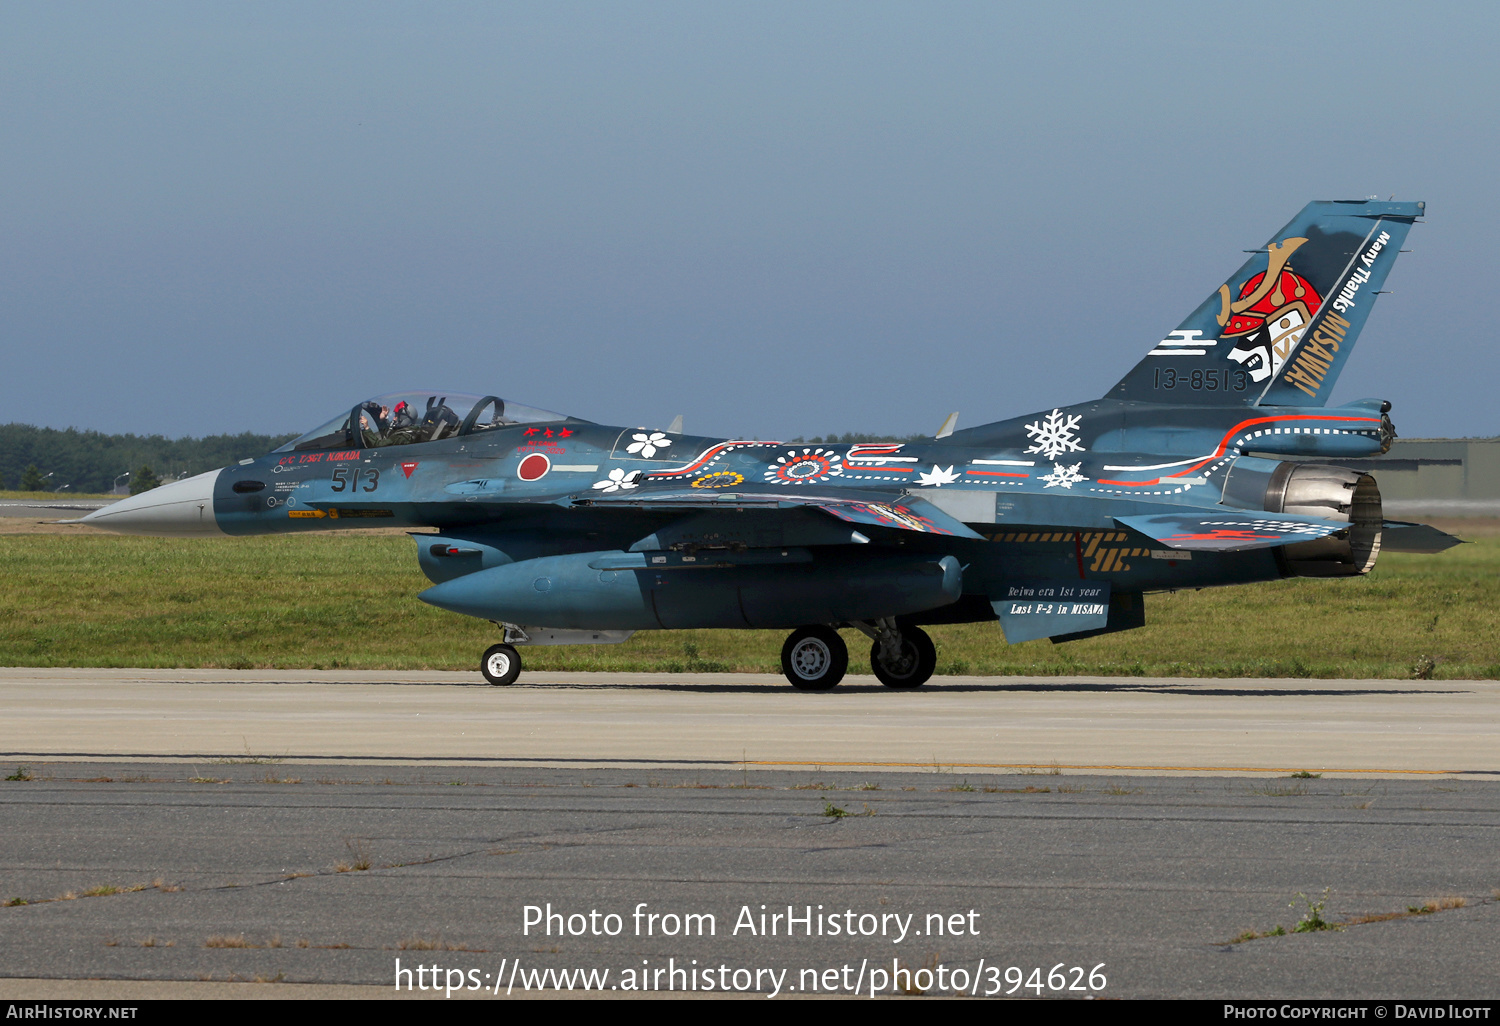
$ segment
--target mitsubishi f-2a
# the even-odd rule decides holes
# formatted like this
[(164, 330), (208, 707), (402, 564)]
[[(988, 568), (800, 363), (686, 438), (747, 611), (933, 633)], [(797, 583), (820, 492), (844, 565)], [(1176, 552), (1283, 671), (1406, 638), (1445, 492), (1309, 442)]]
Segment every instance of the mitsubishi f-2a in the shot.
[(933, 674), (937, 656), (925, 625), (996, 620), (1010, 644), (1047, 637), (1059, 643), (1143, 626), (1147, 593), (1299, 577), (1355, 577), (1371, 571), (1382, 545), (1435, 550), (1453, 541), (1427, 528), (1386, 523), (1373, 477), (1329, 461), (1385, 453), (1394, 435), (1387, 402), (1369, 398), (1334, 407), (1325, 404), (1422, 203), (1336, 201), (1309, 203), (1101, 398), (955, 432), (952, 419), (924, 443), (814, 444), (692, 436), (679, 430), (605, 426), (492, 396), (411, 390), (362, 401), (267, 455), (132, 497), (86, 516), (86, 524), (126, 533), (166, 535), (253, 534), (399, 526), (436, 532), (412, 534), (421, 568), (434, 585), (418, 597), (445, 610), (493, 621), (504, 635), (481, 659), (481, 672), (495, 685), (516, 681), (525, 645), (617, 643), (641, 629), (788, 629), (782, 671), (799, 690), (824, 690), (839, 683), (850, 661), (841, 628), (869, 636), (872, 672), (889, 688), (916, 688)]

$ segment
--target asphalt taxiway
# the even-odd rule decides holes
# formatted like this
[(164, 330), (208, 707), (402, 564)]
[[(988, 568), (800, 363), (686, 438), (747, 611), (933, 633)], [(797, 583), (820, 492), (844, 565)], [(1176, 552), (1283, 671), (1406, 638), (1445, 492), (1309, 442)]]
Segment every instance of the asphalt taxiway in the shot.
[(206, 759), (254, 755), (326, 762), (396, 762), (569, 767), (826, 768), (1003, 771), (1056, 765), (1069, 771), (1123, 773), (1286, 773), (1298, 770), (1356, 777), (1456, 775), (1500, 779), (1500, 682), (1275, 679), (941, 677), (919, 692), (894, 692), (858, 675), (827, 693), (796, 693), (780, 676), (735, 674), (530, 673), (509, 689), (488, 687), (476, 673), (413, 672), (33, 669), (0, 669), (0, 758)]
[[(0, 998), (393, 995), (396, 964), (454, 969), (467, 997), (522, 996), (538, 971), (609, 970), (608, 987), (645, 968), (783, 971), (781, 996), (835, 992), (872, 968), (962, 967), (983, 994), (1013, 966), (1049, 996), (1084, 996), (1048, 987), (1049, 970), (1103, 967), (1101, 996), (1493, 998), (1500, 989), (1500, 752), (1495, 682), (1246, 681), (947, 678), (917, 694), (892, 693), (860, 677), (828, 694), (799, 694), (770, 677), (537, 674), (518, 687), (491, 689), (469, 674), (3, 669), (0, 686)], [(764, 907), (872, 924), (910, 915), (908, 936), (748, 932), (735, 926)], [(556, 913), (620, 915), (620, 934), (527, 931), (525, 907), (550, 905)], [(644, 913), (713, 916), (712, 934), (637, 933), (632, 915)], [(1292, 933), (1316, 905), (1334, 930)]]
[(0, 500), (0, 518), (76, 518), (108, 505), (113, 500), (99, 499), (69, 499), (60, 497), (52, 500), (30, 499), (14, 499)]

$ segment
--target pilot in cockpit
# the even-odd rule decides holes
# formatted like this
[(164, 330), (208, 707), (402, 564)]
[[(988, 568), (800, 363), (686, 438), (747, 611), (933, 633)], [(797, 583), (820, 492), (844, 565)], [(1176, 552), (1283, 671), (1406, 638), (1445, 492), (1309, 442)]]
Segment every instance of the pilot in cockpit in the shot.
[(388, 444), (385, 440), (389, 424), (390, 409), (385, 406), (372, 401), (361, 404), (358, 409), (360, 442), (367, 446), (376, 446)]
[(401, 400), (395, 407), (390, 421), (389, 430), (381, 444), (388, 445), (398, 445), (409, 444), (420, 440), (421, 424), (408, 402)]

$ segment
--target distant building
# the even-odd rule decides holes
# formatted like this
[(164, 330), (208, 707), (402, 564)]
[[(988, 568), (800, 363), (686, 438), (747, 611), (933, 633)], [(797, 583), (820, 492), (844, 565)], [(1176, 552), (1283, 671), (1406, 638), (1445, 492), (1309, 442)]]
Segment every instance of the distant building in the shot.
[(1397, 439), (1387, 454), (1367, 459), (1329, 461), (1369, 470), (1377, 480), (1387, 515), (1468, 516), (1500, 517), (1500, 438), (1480, 439)]

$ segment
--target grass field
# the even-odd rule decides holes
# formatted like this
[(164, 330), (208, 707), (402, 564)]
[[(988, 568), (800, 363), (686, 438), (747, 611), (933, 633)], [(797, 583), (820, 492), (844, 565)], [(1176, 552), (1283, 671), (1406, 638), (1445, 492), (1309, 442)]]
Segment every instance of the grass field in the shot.
[[(0, 534), (0, 664), (15, 666), (440, 669), (476, 669), (480, 652), (498, 639), (494, 626), (427, 607), (413, 596), (428, 584), (417, 569), (412, 541), (397, 533), (197, 540), (153, 539), (86, 534), (74, 527), (69, 533)], [(941, 674), (1092, 674), (1096, 675), (1500, 678), (1500, 531), (1482, 527), (1455, 532), (1474, 541), (1439, 555), (1384, 554), (1368, 578), (1343, 581), (1302, 580), (1147, 597), (1147, 628), (1060, 646), (1043, 641), (1008, 647), (995, 623), (933, 628)], [(624, 645), (536, 648), (523, 653), (529, 669), (777, 672), (783, 631), (643, 631)], [(850, 630), (851, 670), (866, 673), (867, 641)]]

